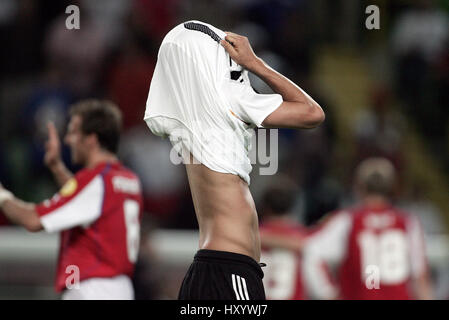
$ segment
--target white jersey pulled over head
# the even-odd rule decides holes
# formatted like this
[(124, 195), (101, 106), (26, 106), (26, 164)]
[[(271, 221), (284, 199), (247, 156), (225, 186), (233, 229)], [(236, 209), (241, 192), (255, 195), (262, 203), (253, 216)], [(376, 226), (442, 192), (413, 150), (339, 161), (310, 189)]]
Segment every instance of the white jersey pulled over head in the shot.
[(221, 30), (209, 24), (197, 21), (190, 21), (178, 25), (165, 36), (158, 53), (158, 59), (151, 83), (144, 120), (155, 135), (169, 138), (178, 154), (189, 151), (198, 161), (214, 171), (238, 175), (249, 184), (249, 174), (252, 168), (248, 155), (251, 145), (253, 127), (261, 127), (264, 119), (283, 103), (280, 94), (258, 94), (251, 87), (247, 71), (233, 61), (219, 42), (227, 35)]

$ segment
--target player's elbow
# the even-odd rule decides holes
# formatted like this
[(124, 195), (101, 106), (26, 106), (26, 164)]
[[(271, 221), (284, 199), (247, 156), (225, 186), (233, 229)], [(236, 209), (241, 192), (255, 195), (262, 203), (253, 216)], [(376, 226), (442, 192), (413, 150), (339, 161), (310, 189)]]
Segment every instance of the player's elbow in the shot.
[(317, 127), (319, 125), (324, 122), (325, 118), (325, 114), (322, 108), (318, 105), (316, 105), (314, 109), (315, 109), (314, 114), (312, 118), (312, 123), (313, 127)]
[(25, 221), (24, 221), (23, 225), (27, 231), (32, 232), (38, 232), (42, 230), (43, 228), (39, 218), (38, 217), (35, 217), (28, 219)]
[(303, 128), (309, 129), (314, 128), (320, 125), (325, 119), (325, 114), (321, 107), (318, 105), (313, 105), (313, 107), (309, 108), (308, 112), (302, 115), (300, 121), (300, 126)]

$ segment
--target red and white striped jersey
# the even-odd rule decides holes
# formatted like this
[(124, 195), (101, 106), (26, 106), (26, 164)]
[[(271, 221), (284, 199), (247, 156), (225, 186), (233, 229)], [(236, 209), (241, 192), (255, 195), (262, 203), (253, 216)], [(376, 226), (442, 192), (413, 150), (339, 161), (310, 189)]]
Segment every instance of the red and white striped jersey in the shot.
[(113, 277), (119, 275), (126, 275), (131, 277), (138, 254), (140, 233), (140, 220), (142, 216), (142, 199), (140, 183), (138, 177), (118, 162), (112, 163), (102, 163), (93, 168), (87, 168), (80, 171), (62, 187), (60, 191), (52, 198), (36, 206), (36, 210), (40, 217), (42, 225), (47, 232), (61, 232), (59, 253), (55, 286), (57, 291), (61, 291), (67, 287), (66, 282), (74, 270), (79, 270), (79, 281), (95, 277)]
[[(301, 264), (301, 254), (286, 249), (276, 248), (267, 248), (262, 246), (261, 257), (261, 262), (267, 263), (264, 269), (264, 276), (263, 281), (267, 300), (305, 300), (302, 275)], [(306, 229), (300, 224), (283, 221), (270, 221), (261, 223), (260, 230), (264, 232), (276, 235), (290, 235), (301, 238), (306, 237)]]
[[(426, 271), (427, 265), (423, 236), (419, 221), (414, 217), (401, 212), (394, 207), (375, 208), (362, 207), (340, 211), (335, 213), (308, 238), (304, 251), (304, 276), (308, 290), (314, 298), (325, 299), (332, 299), (336, 298), (353, 300), (376, 299), (398, 299), (405, 300), (414, 298), (410, 287), (412, 279)], [(334, 284), (330, 279), (330, 269), (335, 272)]]

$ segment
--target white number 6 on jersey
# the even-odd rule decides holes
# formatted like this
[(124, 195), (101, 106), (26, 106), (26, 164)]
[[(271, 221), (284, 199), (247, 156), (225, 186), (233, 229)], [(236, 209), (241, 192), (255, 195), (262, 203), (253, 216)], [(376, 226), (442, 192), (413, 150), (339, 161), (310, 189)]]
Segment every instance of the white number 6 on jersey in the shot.
[(126, 230), (127, 246), (127, 250), (128, 258), (131, 263), (135, 263), (137, 261), (140, 241), (140, 234), (139, 211), (139, 205), (137, 201), (127, 199), (124, 203), (124, 211)]

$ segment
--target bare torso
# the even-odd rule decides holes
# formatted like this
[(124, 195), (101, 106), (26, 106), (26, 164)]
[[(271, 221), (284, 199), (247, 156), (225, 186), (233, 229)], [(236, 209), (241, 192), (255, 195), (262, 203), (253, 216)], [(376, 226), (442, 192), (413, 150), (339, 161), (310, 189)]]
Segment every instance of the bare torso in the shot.
[[(256, 208), (247, 184), (237, 175), (215, 172), (200, 164), (186, 164), (187, 172), (200, 231), (200, 249), (209, 249), (233, 252), (247, 255), (258, 261), (260, 260), (260, 240)], [(291, 81), (271, 68), (255, 55), (246, 37), (227, 32), (226, 41), (220, 42), (233, 60), (245, 69), (252, 72), (271, 87), (274, 91), (282, 96), (283, 102), (279, 107), (264, 119), (262, 126), (269, 128), (311, 128), (315, 127), (324, 120), (324, 114), (320, 106), (300, 88)]]
[(216, 172), (211, 170), (202, 164), (186, 164), (186, 168), (197, 218), (199, 224), (200, 234), (199, 245), (200, 249), (208, 249), (232, 252), (247, 255), (259, 262), (260, 256), (260, 244), (258, 224), (258, 219), (254, 202), (249, 190), (248, 184), (236, 175)]

